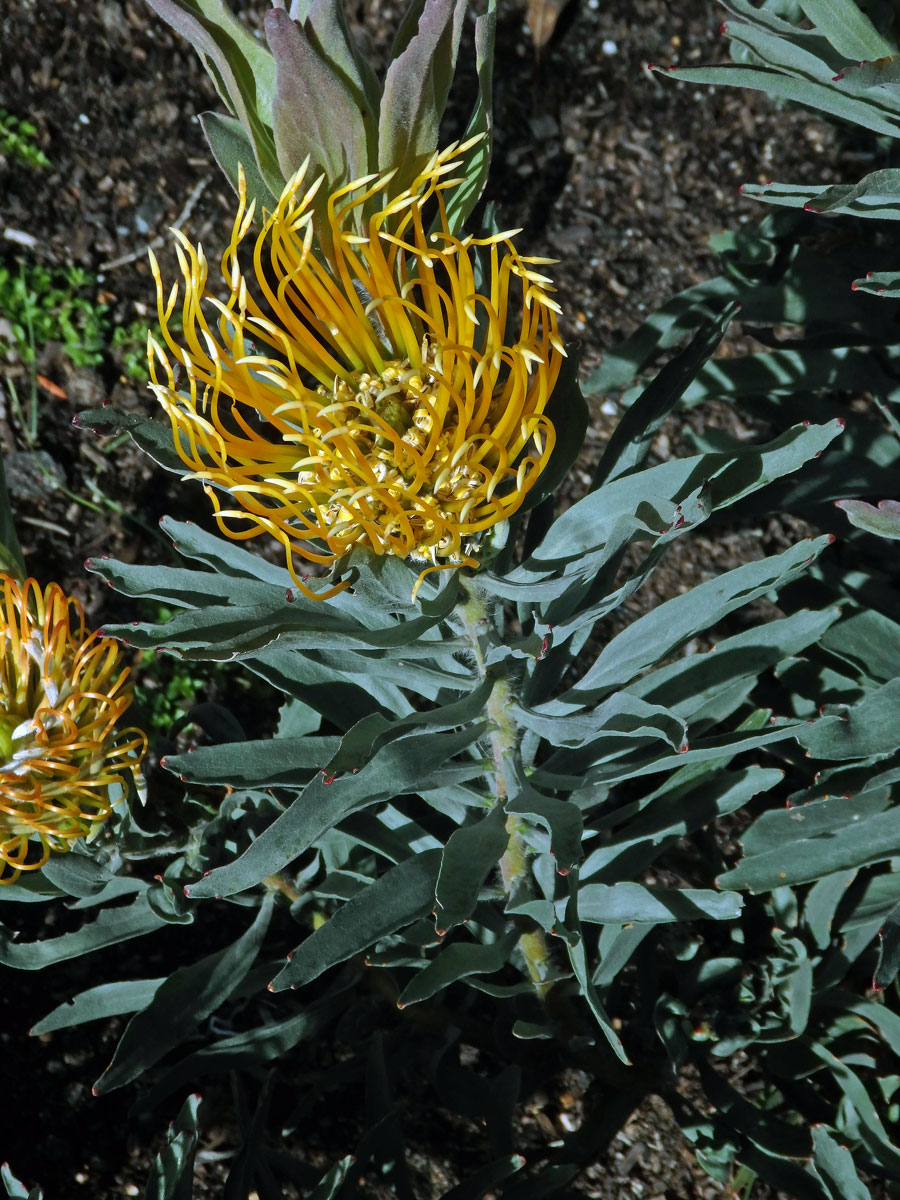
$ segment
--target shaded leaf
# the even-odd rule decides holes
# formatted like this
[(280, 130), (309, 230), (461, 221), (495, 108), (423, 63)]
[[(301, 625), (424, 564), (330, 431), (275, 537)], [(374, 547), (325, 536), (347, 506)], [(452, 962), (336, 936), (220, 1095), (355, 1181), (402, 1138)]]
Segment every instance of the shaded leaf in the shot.
[(231, 946), (174, 971), (160, 987), (147, 1007), (135, 1015), (129, 1023), (117, 1047), (112, 1061), (93, 1087), (95, 1094), (104, 1094), (130, 1082), (156, 1063), (171, 1049), (187, 1039), (201, 1022), (224, 1003), (244, 978), (252, 965), (260, 948), (270, 919), (274, 892), (266, 895), (251, 927)]
[(841, 760), (887, 755), (900, 747), (900, 729), (896, 719), (897, 705), (900, 700), (900, 679), (896, 678), (870, 691), (857, 704), (841, 705), (838, 714), (825, 715), (813, 722), (798, 734), (798, 739), (810, 755), (820, 760)]
[[(427, 788), (484, 774), (481, 762), (450, 763), (452, 757), (478, 740), (485, 730), (482, 723), (453, 732), (427, 733), (412, 729), (381, 748), (357, 773), (332, 776), (316, 775), (286, 812), (270, 825), (234, 863), (217, 868), (186, 889), (193, 898), (228, 895), (250, 888), (281, 869), (352, 812), (420, 787)], [(449, 705), (435, 713), (415, 715), (440, 727), (442, 711), (450, 728), (475, 715), (466, 712), (465, 703), (461, 706)], [(481, 700), (472, 708), (480, 712)]]
[[(843, 821), (821, 831), (816, 830), (814, 809), (831, 803), (825, 800), (787, 811), (787, 815), (799, 821), (810, 820), (810, 836), (803, 837), (803, 825), (798, 825), (792, 836), (786, 834), (785, 840), (776, 848), (745, 856), (736, 867), (720, 876), (717, 882), (719, 887), (760, 891), (814, 881), (825, 875), (886, 860), (900, 854), (900, 807), (866, 817), (854, 816), (851, 806)], [(833, 797), (834, 806), (839, 809), (843, 797)]]
[(833, 1200), (872, 1200), (870, 1191), (858, 1176), (851, 1153), (846, 1146), (839, 1145), (822, 1125), (817, 1124), (812, 1126), (812, 1134), (815, 1166), (824, 1180), (830, 1187)]
[(201, 1097), (195, 1094), (188, 1097), (168, 1131), (167, 1143), (153, 1161), (142, 1200), (191, 1200), (193, 1193), (194, 1160), (199, 1138), (198, 1129), (198, 1113)]
[(32, 1037), (62, 1029), (69, 1028), (91, 1021), (134, 1012), (147, 1007), (166, 977), (153, 979), (145, 979), (101, 984), (83, 991), (72, 999), (61, 1004), (34, 1025), (29, 1032)]
[(690, 384), (721, 342), (725, 332), (739, 310), (739, 306), (733, 303), (726, 306), (716, 319), (703, 322), (687, 347), (670, 360), (627, 409), (607, 443), (592, 482), (592, 490), (617, 477), (632, 471), (645, 459), (651, 443), (666, 417), (677, 404)]
[(498, 1159), (478, 1169), (463, 1181), (444, 1194), (443, 1200), (480, 1200), (489, 1192), (494, 1192), (497, 1186), (525, 1165), (525, 1158), (517, 1153)]
[(77, 930), (59, 936), (31, 942), (14, 941), (15, 935), (5, 928), (0, 928), (0, 963), (21, 970), (39, 970), (54, 963), (69, 959), (152, 932), (168, 922), (149, 907), (146, 892), (127, 905), (101, 910), (95, 919), (83, 925)]
[(537, 49), (543, 48), (552, 38), (558, 19), (569, 0), (528, 0), (526, 15), (528, 27), (534, 44)]
[(508, 961), (519, 939), (518, 931), (513, 930), (493, 943), (456, 942), (446, 947), (415, 976), (400, 995), (396, 1005), (401, 1009), (429, 998), (458, 980), (470, 975), (489, 975), (501, 969)]
[(469, 918), (476, 905), (482, 885), (506, 850), (509, 838), (506, 829), (506, 816), (502, 805), (498, 804), (474, 824), (463, 826), (452, 833), (443, 850), (441, 865), (436, 887), (436, 931), (442, 935)]
[(873, 987), (881, 991), (893, 982), (900, 970), (900, 903), (891, 910), (879, 932), (879, 957), (873, 980)]
[(287, 964), (270, 984), (270, 991), (280, 991), (309, 982), (331, 967), (372, 947), (374, 943), (424, 916), (432, 910), (441, 858), (440, 850), (429, 850), (413, 856), (389, 870), (337, 910), (334, 914), (296, 949)]

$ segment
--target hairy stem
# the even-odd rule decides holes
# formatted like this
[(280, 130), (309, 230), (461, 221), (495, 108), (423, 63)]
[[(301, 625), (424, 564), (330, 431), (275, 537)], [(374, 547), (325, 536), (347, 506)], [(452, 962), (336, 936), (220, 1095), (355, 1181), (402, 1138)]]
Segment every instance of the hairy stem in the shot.
[[(488, 668), (485, 659), (485, 645), (497, 631), (484, 596), (473, 579), (464, 579), (467, 598), (460, 611), (479, 674), (484, 678), (493, 675), (493, 684), (487, 703), (487, 714), (491, 723), (491, 741), (493, 764), (492, 783), (496, 803), (504, 805), (509, 795), (510, 766), (517, 754), (518, 731), (510, 703), (512, 694), (509, 679), (502, 666)], [(528, 859), (528, 850), (520, 818), (510, 815), (506, 820), (507, 848), (500, 861), (501, 878), (507, 899), (521, 900), (534, 895), (533, 881)], [(537, 995), (543, 999), (549, 990), (547, 979), (550, 955), (544, 932), (537, 928), (521, 933), (518, 944)]]

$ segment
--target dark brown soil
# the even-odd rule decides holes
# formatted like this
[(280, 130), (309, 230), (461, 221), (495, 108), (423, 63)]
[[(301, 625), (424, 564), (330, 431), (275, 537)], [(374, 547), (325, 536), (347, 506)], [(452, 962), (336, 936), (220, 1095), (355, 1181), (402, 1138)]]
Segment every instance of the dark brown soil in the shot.
[[(780, 176), (795, 182), (833, 179), (851, 146), (842, 135), (798, 111), (778, 112), (758, 94), (710, 92), (665, 81), (647, 72), (648, 62), (705, 62), (722, 56), (721, 11), (712, 0), (581, 0), (564, 12), (553, 40), (536, 59), (517, 4), (502, 0), (496, 78), (496, 153), (489, 191), (505, 227), (522, 225), (524, 246), (554, 256), (567, 336), (583, 339), (587, 367), (672, 293), (703, 278), (715, 268), (706, 243), (710, 233), (762, 215), (736, 191), (741, 181)], [(194, 115), (218, 102), (193, 53), (138, 0), (6, 1), (0, 12), (0, 107), (34, 123), (51, 167), (43, 170), (0, 158), (0, 261), (80, 266), (96, 277), (96, 298), (108, 307), (113, 327), (151, 316), (154, 299), (145, 250), (151, 241), (171, 275), (166, 228), (176, 220), (212, 251), (231, 225), (233, 198), (214, 165)], [(30, 572), (85, 598), (94, 624), (122, 612), (122, 602), (83, 572), (83, 559), (100, 553), (153, 562), (167, 553), (155, 530), (161, 513), (196, 516), (203, 494), (157, 471), (128, 444), (96, 440), (71, 428), (75, 412), (106, 401), (121, 409), (150, 412), (153, 398), (121, 373), (122, 358), (109, 351), (100, 366), (76, 369), (53, 343), (40, 350), (40, 447), (62, 487), (51, 488), (27, 452), (4, 387), (0, 392), (0, 442), (10, 470), (12, 501)], [(0, 1153), (29, 1184), (42, 1183), (48, 1197), (90, 1196), (94, 1200), (138, 1194), (170, 1111), (141, 1126), (127, 1118), (128, 1095), (92, 1100), (89, 1087), (107, 1062), (121, 1022), (29, 1041), (26, 1030), (57, 1003), (90, 981), (127, 976), (122, 960), (109, 951), (78, 966), (31, 976), (2, 972), (0, 1035), (5, 1060), (5, 1095), (12, 1110), (0, 1125)], [(698, 1169), (663, 1103), (651, 1099), (628, 1121), (607, 1159), (586, 1171), (580, 1188), (591, 1197), (690, 1200), (725, 1194)], [(422, 1200), (443, 1194), (477, 1133), (429, 1112), (409, 1121)], [(562, 1079), (555, 1092), (534, 1097), (523, 1113), (519, 1139), (531, 1157), (579, 1120), (577, 1085)], [(230, 1125), (209, 1095), (198, 1195), (217, 1196), (234, 1141)], [(340, 1144), (341, 1120), (326, 1107), (305, 1140), (307, 1156), (329, 1163), (352, 1147)], [(400, 4), (376, 1), (354, 7), (378, 58), (399, 18)], [(136, 976), (163, 973), (159, 936), (124, 954)], [(615, 418), (614, 405), (596, 408), (591, 444), (597, 446)], [(12, 354), (1, 367), (24, 388), (30, 370)], [(703, 575), (709, 547), (685, 570)]]

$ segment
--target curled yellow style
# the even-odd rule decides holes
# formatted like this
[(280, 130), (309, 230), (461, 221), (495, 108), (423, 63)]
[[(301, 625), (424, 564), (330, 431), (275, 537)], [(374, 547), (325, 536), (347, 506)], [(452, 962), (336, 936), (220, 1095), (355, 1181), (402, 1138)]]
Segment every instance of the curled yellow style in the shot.
[(116, 642), (86, 630), (83, 609), (55, 583), (42, 590), (32, 578), (21, 584), (5, 574), (0, 577), (0, 843), (0, 884), (12, 883), (21, 873), (42, 867), (52, 853), (69, 851), (75, 839), (95, 835), (131, 781), (139, 782), (138, 768), (146, 750), (146, 736), (136, 729), (117, 731), (115, 726), (132, 702), (131, 685)]
[(171, 419), (176, 449), (191, 475), (204, 482), (223, 533), (242, 540), (267, 531), (282, 543), (291, 575), (305, 595), (326, 599), (346, 584), (313, 592), (296, 573), (295, 558), (331, 566), (355, 546), (414, 560), (428, 570), (475, 564), (480, 533), (517, 511), (547, 462), (556, 436), (545, 411), (564, 357), (549, 280), (537, 269), (550, 260), (520, 256), (506, 232), (478, 239), (451, 234), (445, 204), (464, 145), (437, 154), (407, 191), (390, 196), (390, 173), (358, 180), (333, 192), (326, 203), (331, 244), (326, 258), (314, 247), (312, 202), (324, 179), (306, 186), (304, 169), (293, 177), (256, 238), (249, 280), (238, 256), (255, 216), (242, 181), (234, 233), (220, 265), (228, 296), (224, 303), (208, 291), (208, 264), (202, 250), (174, 231), (183, 280), (166, 295), (155, 258), (159, 320), (169, 352), (151, 338), (148, 349), (153, 390)]

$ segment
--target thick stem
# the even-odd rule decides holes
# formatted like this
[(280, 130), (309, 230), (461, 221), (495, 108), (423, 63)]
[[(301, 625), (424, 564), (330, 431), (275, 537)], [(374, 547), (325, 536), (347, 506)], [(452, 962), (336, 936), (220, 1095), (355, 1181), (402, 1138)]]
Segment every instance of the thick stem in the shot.
[[(501, 665), (492, 669), (494, 681), (486, 706), (492, 729), (490, 734), (493, 764), (492, 783), (496, 803), (504, 805), (509, 795), (509, 768), (517, 753), (518, 731), (510, 703), (511, 693), (509, 680)], [(501, 878), (507, 899), (522, 899), (534, 895), (533, 880), (528, 861), (528, 850), (519, 818), (508, 815), (506, 823), (508, 838), (507, 848), (500, 861)], [(473, 579), (465, 579), (464, 583), (468, 596), (460, 611), (479, 674), (486, 679), (489, 673), (485, 660), (484, 643), (492, 631), (491, 616), (483, 594)], [(549, 990), (548, 978), (550, 955), (544, 932), (536, 928), (521, 934), (518, 945), (537, 995), (543, 1000)]]

